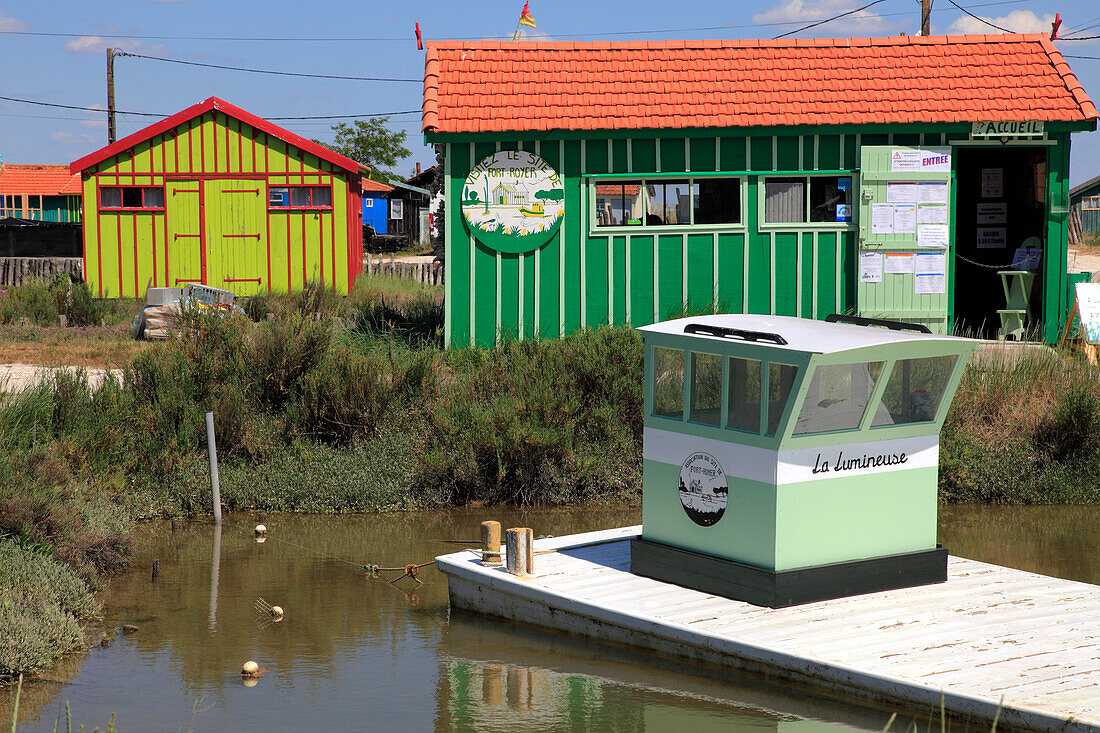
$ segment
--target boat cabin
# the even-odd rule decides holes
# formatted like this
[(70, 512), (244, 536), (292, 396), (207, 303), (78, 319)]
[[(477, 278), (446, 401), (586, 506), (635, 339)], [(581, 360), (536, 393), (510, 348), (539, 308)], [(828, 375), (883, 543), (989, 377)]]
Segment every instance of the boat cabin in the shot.
[(824, 321), (765, 315), (718, 315), (675, 319), (640, 328), (645, 343), (645, 395), (642, 535), (632, 546), (631, 572), (760, 605), (781, 606), (946, 580), (946, 550), (937, 546), (937, 495), (939, 432), (975, 340), (932, 334), (923, 326), (838, 315)]

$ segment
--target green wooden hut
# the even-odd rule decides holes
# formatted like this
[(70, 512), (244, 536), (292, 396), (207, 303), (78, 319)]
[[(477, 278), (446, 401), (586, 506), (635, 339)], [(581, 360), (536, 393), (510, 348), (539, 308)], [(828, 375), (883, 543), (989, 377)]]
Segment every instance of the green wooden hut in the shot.
[(83, 186), (85, 280), (100, 297), (143, 297), (146, 288), (201, 283), (246, 295), (296, 290), (313, 280), (345, 295), (362, 269), (361, 176), (366, 170), (358, 163), (217, 98), (212, 97), (71, 163), (70, 170), (81, 175)]
[[(502, 337), (555, 337), (600, 323), (646, 325), (687, 309), (821, 318), (844, 311), (920, 323), (942, 334), (956, 328), (996, 336), (1006, 301), (999, 272), (1010, 267), (1019, 247), (1041, 248), (1026, 324), (1038, 338), (1054, 341), (1067, 311), (1066, 264), (1070, 134), (1096, 128), (1097, 111), (1055, 46), (1040, 34), (983, 36), (605, 43), (429, 42), (426, 56), (423, 125), (427, 141), (445, 146), (446, 338), (450, 345), (490, 345)], [(483, 201), (496, 186), (521, 184), (532, 193), (529, 207)]]

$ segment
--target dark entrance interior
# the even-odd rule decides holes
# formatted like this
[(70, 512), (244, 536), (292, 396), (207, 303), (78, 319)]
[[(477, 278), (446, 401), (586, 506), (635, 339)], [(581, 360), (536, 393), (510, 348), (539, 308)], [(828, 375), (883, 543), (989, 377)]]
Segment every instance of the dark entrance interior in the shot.
[[(1038, 239), (1037, 247), (1046, 247), (1046, 149), (1039, 147), (956, 147), (955, 274), (954, 312), (957, 330), (976, 337), (996, 338), (1001, 324), (997, 309), (1005, 309), (1005, 296), (998, 270), (1009, 270), (1016, 250), (1032, 237)], [(1030, 300), (1032, 325), (1041, 322), (1041, 274), (1036, 277)]]

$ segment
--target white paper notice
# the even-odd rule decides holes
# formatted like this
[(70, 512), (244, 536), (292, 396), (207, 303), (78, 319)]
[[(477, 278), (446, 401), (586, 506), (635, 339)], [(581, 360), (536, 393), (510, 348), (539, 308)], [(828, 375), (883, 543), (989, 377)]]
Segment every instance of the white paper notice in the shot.
[(934, 204), (925, 204), (923, 205), (918, 205), (917, 214), (917, 224), (948, 224), (948, 208), (946, 205)]
[(888, 274), (899, 274), (914, 273), (914, 255), (910, 253), (885, 253), (885, 266), (884, 271)]
[(1000, 198), (1003, 194), (1003, 168), (983, 168), (981, 172), (981, 198)]
[(929, 273), (930, 274), (916, 274), (915, 279), (914, 290), (915, 294), (942, 294), (946, 292), (946, 280), (945, 275)]
[(918, 245), (922, 247), (941, 247), (945, 248), (949, 246), (949, 227), (944, 224), (924, 224), (918, 227), (917, 232)]
[(894, 234), (913, 234), (916, 230), (916, 203), (909, 203), (907, 204), (894, 204), (893, 221)]
[(936, 203), (947, 204), (949, 200), (949, 184), (936, 182), (921, 182), (918, 186), (918, 194), (916, 199), (918, 203)]
[(921, 150), (896, 149), (891, 152), (891, 172), (917, 172), (921, 171)]
[(918, 193), (918, 184), (914, 182), (887, 182), (887, 201), (891, 203), (913, 203), (917, 201)]
[(860, 257), (860, 282), (869, 283), (877, 283), (882, 281), (883, 269), (883, 258), (881, 254), (876, 252), (861, 252)]
[(1006, 246), (1006, 237), (1007, 230), (1005, 227), (995, 228), (986, 228), (978, 227), (976, 233), (976, 247), (980, 249), (1003, 248)]
[(877, 203), (872, 205), (872, 219), (871, 228), (872, 234), (890, 234), (894, 233), (894, 204), (883, 204)]
[(944, 275), (946, 270), (946, 254), (938, 253), (919, 253), (915, 255), (915, 271), (917, 275), (932, 274)]
[(1001, 224), (1005, 224), (1007, 220), (1007, 203), (978, 203), (976, 206), (976, 222), (978, 225)]

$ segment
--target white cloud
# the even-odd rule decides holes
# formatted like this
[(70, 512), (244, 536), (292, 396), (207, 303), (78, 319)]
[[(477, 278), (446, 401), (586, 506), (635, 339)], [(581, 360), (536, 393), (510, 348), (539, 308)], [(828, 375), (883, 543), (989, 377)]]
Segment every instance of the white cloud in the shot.
[[(981, 16), (996, 25), (1015, 33), (1050, 33), (1054, 16), (1050, 14), (1039, 16), (1030, 10), (1018, 9), (1000, 17)], [(950, 35), (961, 34), (983, 34), (998, 33), (997, 29), (982, 21), (969, 16), (963, 15), (948, 26), (946, 33)]]
[(0, 11), (0, 31), (15, 32), (27, 30), (27, 25), (20, 20), (6, 16)]
[(114, 48), (118, 50), (134, 53), (161, 53), (164, 49), (163, 45), (157, 44), (150, 46), (139, 40), (121, 39), (114, 38), (108, 39), (95, 35), (85, 35), (70, 40), (65, 43), (65, 48), (70, 51), (78, 53), (95, 54), (103, 54), (107, 48)]
[(95, 142), (96, 138), (90, 134), (84, 133), (74, 133), (66, 131), (52, 133), (49, 138), (62, 144), (79, 145), (85, 145)]
[[(752, 19), (754, 23), (762, 24), (781, 23), (794, 23), (808, 24), (844, 13), (852, 9), (852, 0), (781, 0), (778, 4), (761, 13), (754, 15)], [(812, 36), (843, 36), (853, 34), (865, 35), (878, 34), (888, 30), (892, 33), (902, 30), (897, 24), (906, 22), (898, 19), (893, 26), (881, 15), (868, 10), (862, 10), (834, 21), (829, 22), (808, 31)], [(789, 27), (779, 26), (775, 30), (793, 30), (793, 25)]]

